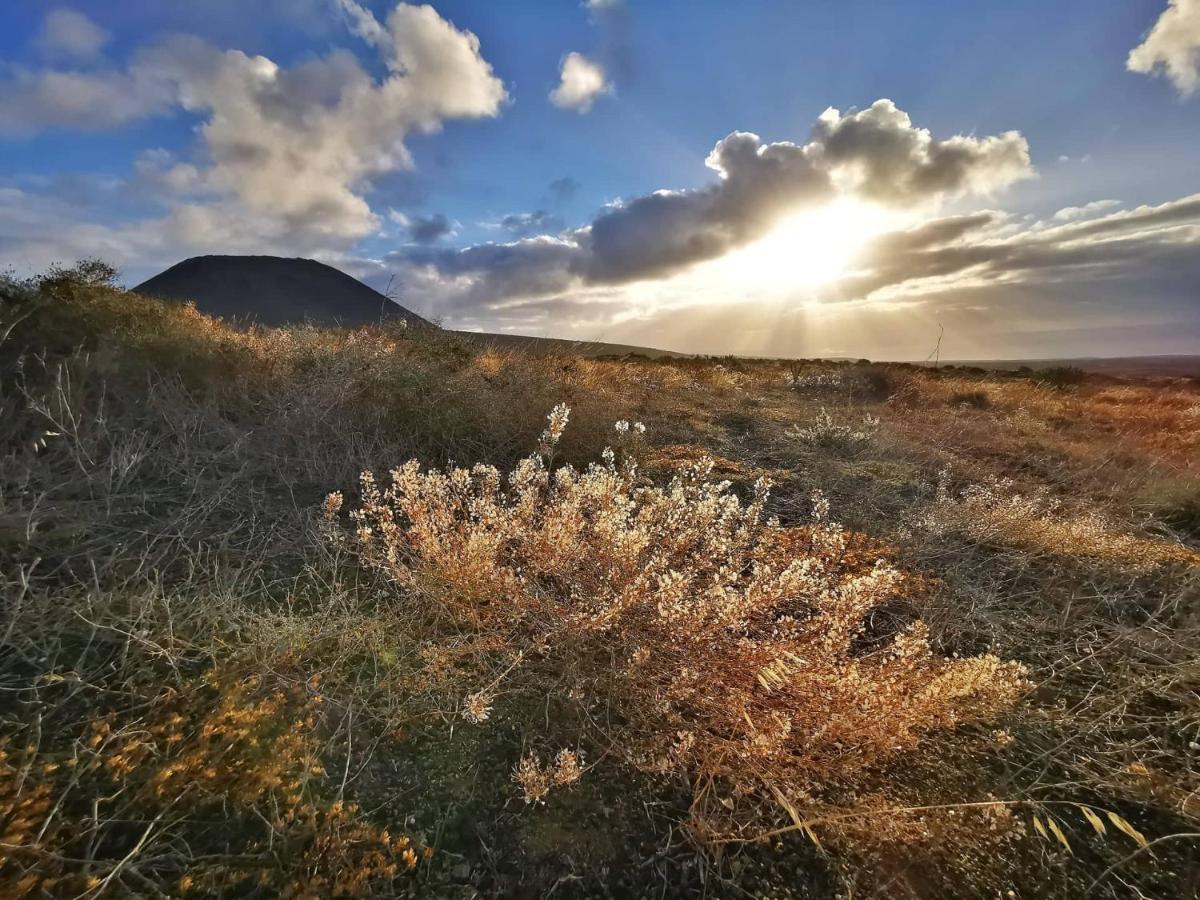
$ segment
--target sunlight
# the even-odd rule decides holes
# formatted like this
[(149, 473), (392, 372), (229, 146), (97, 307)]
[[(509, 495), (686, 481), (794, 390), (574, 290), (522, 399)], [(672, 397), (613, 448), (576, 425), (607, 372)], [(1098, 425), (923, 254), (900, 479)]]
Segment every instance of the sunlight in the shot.
[(784, 220), (765, 237), (729, 255), (718, 264), (723, 273), (742, 289), (775, 291), (818, 286), (835, 281), (853, 272), (862, 252), (873, 238), (885, 232), (905, 227), (912, 223), (912, 216), (854, 200), (842, 199), (821, 208), (803, 211)]

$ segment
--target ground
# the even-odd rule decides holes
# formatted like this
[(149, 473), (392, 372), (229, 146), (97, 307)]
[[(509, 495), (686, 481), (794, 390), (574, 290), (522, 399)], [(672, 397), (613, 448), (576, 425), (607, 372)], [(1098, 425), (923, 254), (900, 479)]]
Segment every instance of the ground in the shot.
[[(83, 269), (5, 286), (0, 316), (3, 440), (0, 540), (5, 604), (0, 661), (0, 882), (8, 896), (185, 895), (912, 897), (1189, 897), (1200, 893), (1200, 383), (1193, 379), (1122, 379), (1063, 370), (994, 372), (953, 367), (728, 359), (589, 358), (482, 347), (447, 334), (399, 329), (236, 331), (184, 307), (145, 300), (110, 287), (101, 271)], [(704, 457), (744, 504), (762, 476), (774, 483), (764, 513), (786, 529), (810, 529), (820, 495), (847, 536), (849, 569), (884, 558), (917, 587), (875, 607), (856, 633), (854, 654), (883, 654), (920, 622), (937, 666), (988, 654), (1024, 666), (1022, 690), (1003, 704), (921, 730), (919, 742), (788, 784), (778, 798), (700, 765), (654, 771), (612, 738), (639, 716), (604, 668), (593, 682), (614, 693), (575, 703), (574, 678), (594, 655), (557, 669), (555, 649), (524, 652), (480, 722), (465, 713), (485, 659), (508, 666), (513, 646), (485, 646), (498, 632), (446, 624), (457, 599), (425, 584), (405, 586), (361, 554), (344, 511), (331, 522), (321, 510), (333, 490), (355, 507), (363, 469), (382, 474), (412, 458), (430, 467), (487, 463), (505, 472), (533, 451), (555, 405), (571, 408), (550, 467), (599, 461), (619, 421), (646, 425), (637, 449), (639, 485), (660, 486)], [(583, 758), (583, 772), (530, 803), (512, 776), (523, 756), (568, 746)], [(575, 576), (567, 572), (538, 586), (552, 596)]]

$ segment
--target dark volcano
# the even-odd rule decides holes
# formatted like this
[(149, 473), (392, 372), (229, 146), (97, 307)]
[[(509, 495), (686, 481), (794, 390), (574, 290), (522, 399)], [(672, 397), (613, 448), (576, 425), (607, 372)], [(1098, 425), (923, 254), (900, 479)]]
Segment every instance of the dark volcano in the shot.
[(310, 259), (263, 256), (202, 256), (183, 261), (134, 288), (135, 292), (154, 297), (194, 302), (201, 312), (229, 319), (269, 326), (279, 326), (309, 322), (326, 325), (356, 326), (400, 319), (412, 325), (426, 326), (430, 323), (354, 278), (332, 267)]

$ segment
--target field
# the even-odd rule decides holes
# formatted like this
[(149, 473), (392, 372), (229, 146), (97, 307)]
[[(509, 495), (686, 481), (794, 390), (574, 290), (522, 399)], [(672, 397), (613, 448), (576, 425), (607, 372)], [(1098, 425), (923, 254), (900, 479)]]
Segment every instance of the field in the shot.
[(0, 895), (25, 896), (835, 897), (1200, 897), (1200, 382), (1182, 378), (1122, 379), (1061, 368), (1024, 372), (886, 364), (563, 355), (481, 345), (442, 331), (406, 328), (234, 330), (191, 309), (126, 294), (96, 265), (0, 284), (0, 591)]

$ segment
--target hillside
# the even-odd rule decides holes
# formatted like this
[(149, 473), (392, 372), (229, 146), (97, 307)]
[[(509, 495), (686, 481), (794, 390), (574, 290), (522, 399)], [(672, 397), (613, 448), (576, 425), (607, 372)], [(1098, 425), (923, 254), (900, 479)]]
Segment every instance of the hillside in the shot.
[(596, 341), (579, 341), (564, 339), (511, 334), (457, 331), (457, 335), (462, 339), (483, 348), (541, 353), (562, 353), (588, 358), (624, 356), (638, 356), (652, 359), (687, 358), (689, 354), (634, 345), (619, 344)]
[(278, 326), (308, 322), (318, 324), (352, 326), (371, 324), (385, 319), (405, 321), (412, 325), (427, 326), (428, 322), (356, 279), (331, 266), (310, 259), (263, 256), (214, 256), (191, 257), (132, 289), (136, 293), (165, 299), (194, 301), (199, 310), (210, 315), (269, 326)]
[(1075, 368), (1091, 373), (1109, 375), (1115, 377), (1155, 377), (1172, 378), (1177, 377), (1200, 378), (1200, 355), (1159, 355), (1131, 357), (1102, 357), (1047, 359), (943, 361), (943, 364), (980, 367), (988, 370), (1009, 371), (1025, 368), (1037, 370), (1066, 367)]

